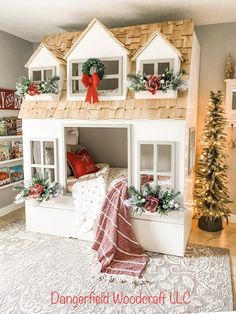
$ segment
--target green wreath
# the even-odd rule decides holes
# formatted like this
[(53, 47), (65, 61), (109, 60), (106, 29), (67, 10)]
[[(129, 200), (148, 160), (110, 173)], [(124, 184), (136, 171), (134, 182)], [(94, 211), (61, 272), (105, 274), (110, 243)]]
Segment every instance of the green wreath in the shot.
[(90, 71), (91, 68), (94, 67), (96, 68), (96, 72), (101, 81), (102, 79), (104, 74), (105, 68), (104, 64), (99, 59), (95, 58), (89, 58), (82, 66), (82, 70), (83, 74), (85, 74), (89, 76), (91, 76)]

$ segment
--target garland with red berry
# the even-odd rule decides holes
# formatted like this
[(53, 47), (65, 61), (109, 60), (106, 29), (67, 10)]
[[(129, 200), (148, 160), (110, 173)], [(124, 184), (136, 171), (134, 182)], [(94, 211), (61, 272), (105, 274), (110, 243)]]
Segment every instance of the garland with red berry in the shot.
[(129, 187), (129, 198), (125, 201), (125, 205), (133, 208), (134, 213), (136, 213), (140, 215), (145, 212), (158, 213), (161, 215), (166, 215), (172, 211), (180, 211), (184, 210), (184, 209), (180, 202), (177, 198), (180, 194), (180, 192), (174, 192), (173, 190), (163, 189), (159, 184), (154, 189), (150, 184), (146, 183), (143, 188), (142, 191), (138, 191), (134, 186)]
[(166, 69), (163, 74), (159, 75), (141, 75), (140, 73), (134, 74), (130, 74), (128, 75), (129, 83), (129, 89), (136, 92), (143, 91), (148, 91), (154, 95), (158, 91), (166, 92), (170, 90), (177, 90), (184, 89), (186, 88), (185, 83), (186, 82), (182, 79), (183, 71), (178, 74), (174, 74), (173, 70), (170, 70)]
[(39, 82), (35, 82), (23, 76), (20, 81), (21, 82), (16, 83), (16, 94), (22, 97), (24, 97), (26, 93), (27, 94), (31, 96), (33, 96), (41, 94), (58, 94), (60, 90), (59, 87), (59, 83), (60, 77), (58, 76), (53, 76), (53, 77), (46, 80), (43, 80)]

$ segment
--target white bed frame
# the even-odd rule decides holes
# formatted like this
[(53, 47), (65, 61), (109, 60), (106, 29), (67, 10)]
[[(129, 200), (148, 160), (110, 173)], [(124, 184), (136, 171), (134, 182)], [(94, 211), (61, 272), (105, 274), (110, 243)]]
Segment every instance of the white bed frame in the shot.
[[(184, 197), (183, 202), (187, 209), (183, 214), (171, 213), (163, 218), (156, 214), (131, 217), (136, 236), (145, 249), (161, 253), (183, 256), (188, 238), (191, 228), (192, 207), (191, 201), (192, 197), (191, 192), (192, 186), (191, 181), (191, 175), (188, 174), (188, 160), (187, 156), (188, 148), (188, 139), (186, 136), (186, 121), (182, 120), (134, 121), (136, 120), (124, 121), (101, 121), (98, 126), (97, 121), (91, 122), (84, 121), (62, 120), (27, 120), (23, 120), (24, 142), (24, 150), (27, 151), (30, 139), (57, 139), (58, 158), (57, 162), (58, 168), (58, 181), (64, 187), (66, 183), (66, 173), (65, 142), (64, 133), (65, 127), (125, 127), (128, 131), (128, 170), (130, 183), (138, 187), (139, 182), (138, 175), (139, 164), (140, 160), (138, 154), (140, 143), (163, 142), (172, 144), (175, 143), (175, 169), (171, 169), (175, 172), (175, 188), (180, 191)], [(72, 195), (65, 195), (61, 198), (48, 201), (39, 206), (34, 206), (26, 201), (26, 227), (28, 231), (38, 232), (43, 233), (60, 236), (80, 238), (82, 240), (87, 240), (86, 236), (83, 238), (79, 237), (75, 222), (75, 213)], [(30, 166), (30, 154), (26, 154), (24, 158), (25, 176), (26, 181), (30, 179), (31, 175)], [(40, 138), (37, 130), (41, 129), (41, 136)]]
[[(130, 212), (131, 221), (133, 226), (136, 237), (145, 250), (155, 252), (180, 256), (184, 256), (185, 250), (191, 228), (192, 212), (191, 209), (183, 212), (173, 212), (166, 216), (161, 216), (157, 214), (144, 214), (141, 216), (134, 215)], [(34, 206), (30, 202), (26, 202), (26, 230), (29, 231), (59, 236), (76, 238), (88, 241), (86, 235), (82, 237), (78, 233), (78, 229), (75, 222), (75, 212), (72, 196), (65, 196), (60, 199), (51, 200), (38, 206)]]

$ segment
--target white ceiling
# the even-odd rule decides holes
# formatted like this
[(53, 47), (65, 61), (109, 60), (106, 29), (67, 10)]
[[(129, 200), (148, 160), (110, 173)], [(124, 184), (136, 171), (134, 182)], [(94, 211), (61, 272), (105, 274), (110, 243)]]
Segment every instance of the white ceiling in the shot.
[(136, 24), (188, 18), (193, 18), (196, 25), (200, 25), (231, 22), (236, 21), (236, 0), (1, 0), (0, 17), (0, 29), (33, 42), (39, 41), (43, 35), (59, 32), (83, 30), (92, 18), (96, 17), (108, 27), (112, 27)]

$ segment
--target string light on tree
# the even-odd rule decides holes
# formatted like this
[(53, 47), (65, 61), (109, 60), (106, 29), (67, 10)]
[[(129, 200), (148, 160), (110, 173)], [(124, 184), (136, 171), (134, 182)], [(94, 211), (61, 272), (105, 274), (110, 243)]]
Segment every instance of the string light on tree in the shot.
[(206, 116), (204, 130), (202, 140), (202, 152), (198, 166), (198, 170), (196, 176), (194, 197), (195, 205), (195, 218), (201, 219), (201, 217), (207, 220), (214, 220), (219, 217), (224, 217), (227, 221), (230, 214), (228, 206), (230, 202), (229, 193), (227, 186), (227, 177), (226, 173), (227, 167), (225, 163), (227, 156), (224, 152), (225, 148), (226, 138), (224, 131), (227, 122), (224, 114), (224, 110), (222, 102), (222, 94), (220, 90), (216, 92), (211, 92), (210, 97), (210, 102), (208, 106), (208, 112)]

